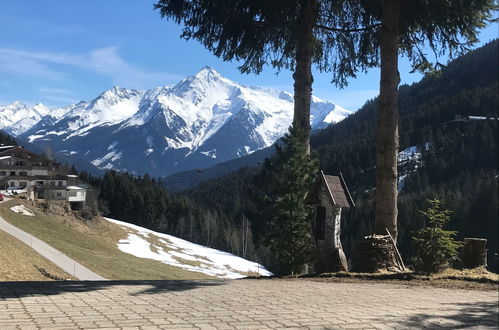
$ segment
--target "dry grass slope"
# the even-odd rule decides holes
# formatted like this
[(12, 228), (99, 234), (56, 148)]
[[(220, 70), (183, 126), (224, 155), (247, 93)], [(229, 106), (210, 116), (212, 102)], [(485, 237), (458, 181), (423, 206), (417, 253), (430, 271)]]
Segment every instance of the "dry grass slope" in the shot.
[(28, 246), (17, 239), (0, 230), (0, 281), (49, 281), (53, 278), (43, 275), (40, 269), (55, 277), (66, 279), (71, 279), (73, 277), (63, 271), (46, 259), (34, 251)]
[(316, 275), (294, 276), (287, 277), (290, 279), (294, 279), (302, 277), (315, 281), (335, 282), (361, 283), (370, 281), (373, 282), (389, 282), (414, 286), (431, 286), (441, 288), (476, 290), (491, 291), (489, 290), (497, 291), (499, 283), (499, 274), (490, 272), (483, 268), (479, 267), (480, 268), (459, 270), (455, 269), (447, 269), (442, 272), (436, 274), (426, 275), (417, 274), (410, 271), (401, 273), (384, 272), (378, 273), (349, 273), (345, 272), (331, 273), (325, 273)]
[[(202, 279), (213, 278), (204, 274), (188, 271), (153, 260), (138, 258), (120, 251), (117, 247), (117, 242), (121, 239), (126, 237), (126, 232), (120, 227), (102, 219), (86, 222), (77, 219), (69, 213), (65, 215), (61, 212), (46, 213), (40, 208), (21, 199), (14, 199), (0, 205), (0, 214), (5, 220), (42, 240), (61, 251), (90, 269), (109, 279), (124, 280), (180, 279)], [(35, 213), (35, 217), (29, 217), (11, 212), (10, 207), (20, 204), (24, 204)]]

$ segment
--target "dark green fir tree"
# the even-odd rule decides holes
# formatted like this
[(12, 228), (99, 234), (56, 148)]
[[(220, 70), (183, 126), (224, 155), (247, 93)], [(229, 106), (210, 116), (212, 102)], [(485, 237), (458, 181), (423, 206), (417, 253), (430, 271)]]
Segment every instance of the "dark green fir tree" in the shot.
[(314, 215), (314, 208), (306, 203), (307, 196), (318, 175), (318, 159), (313, 155), (309, 155), (303, 141), (306, 137), (306, 133), (294, 125), (283, 138), (281, 144), (276, 147), (276, 155), (271, 159), (267, 160), (263, 170), (264, 184), (267, 188), (264, 197), (266, 207), (262, 208), (263, 217), (267, 219), (264, 241), (270, 252), (271, 259), (269, 267), (277, 274), (283, 275), (301, 273), (310, 259), (313, 243), (311, 227), (311, 221)]
[(419, 211), (425, 216), (427, 221), (422, 229), (418, 230), (413, 238), (415, 249), (414, 265), (416, 271), (426, 273), (433, 273), (438, 272), (452, 265), (453, 261), (457, 260), (457, 250), (462, 244), (454, 240), (457, 232), (442, 229), (450, 219), (450, 210), (441, 210), (441, 206), (442, 202), (437, 199), (427, 201), (431, 206), (425, 211)]

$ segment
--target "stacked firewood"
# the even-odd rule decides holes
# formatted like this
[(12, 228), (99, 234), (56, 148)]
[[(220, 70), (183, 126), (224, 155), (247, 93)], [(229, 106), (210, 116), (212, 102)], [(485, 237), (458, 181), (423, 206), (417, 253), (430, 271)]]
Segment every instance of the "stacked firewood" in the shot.
[(362, 238), (358, 245), (356, 269), (360, 272), (376, 272), (384, 270), (391, 270), (395, 269), (400, 270), (400, 265), (396, 257), (396, 253), (395, 248), (389, 235), (379, 235), (373, 234)]

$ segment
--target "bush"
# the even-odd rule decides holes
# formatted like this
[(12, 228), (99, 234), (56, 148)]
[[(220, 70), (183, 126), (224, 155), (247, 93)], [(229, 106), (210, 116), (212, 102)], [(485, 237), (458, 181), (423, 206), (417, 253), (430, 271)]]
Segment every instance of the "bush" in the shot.
[(83, 209), (77, 212), (79, 218), (84, 221), (92, 221), (98, 217), (100, 215), (97, 209), (91, 207), (85, 206)]
[(450, 266), (454, 261), (458, 259), (458, 254), (457, 249), (462, 246), (462, 243), (454, 240), (457, 232), (442, 229), (450, 219), (451, 210), (440, 210), (442, 202), (437, 199), (427, 200), (430, 205), (426, 211), (419, 211), (426, 216), (425, 226), (416, 232), (413, 238), (415, 249), (415, 256), (413, 259), (415, 271), (425, 273), (433, 273), (438, 272)]

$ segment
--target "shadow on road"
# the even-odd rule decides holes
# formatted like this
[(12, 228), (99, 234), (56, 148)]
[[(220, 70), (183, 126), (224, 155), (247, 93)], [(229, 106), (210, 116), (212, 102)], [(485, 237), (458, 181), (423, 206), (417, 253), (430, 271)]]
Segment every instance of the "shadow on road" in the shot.
[(456, 313), (443, 315), (439, 314), (438, 311), (432, 311), (431, 314), (425, 313), (417, 314), (412, 316), (406, 321), (404, 325), (410, 328), (419, 328), (423, 326), (438, 327), (450, 327), (454, 329), (463, 329), (473, 327), (483, 327), (497, 329), (499, 313), (497, 302), (480, 302), (478, 303), (448, 303), (443, 305), (454, 311)]
[(43, 282), (0, 282), (0, 299), (19, 298), (28, 296), (47, 295), (55, 295), (67, 292), (73, 293), (82, 292), (87, 292), (105, 289), (110, 289), (124, 287), (126, 286), (126, 290), (130, 295), (135, 296), (146, 294), (156, 294), (161, 293), (185, 291), (208, 286), (215, 286), (224, 285), (226, 281), (218, 280), (196, 280), (192, 281), (186, 280), (151, 280), (137, 281), (65, 281)]

